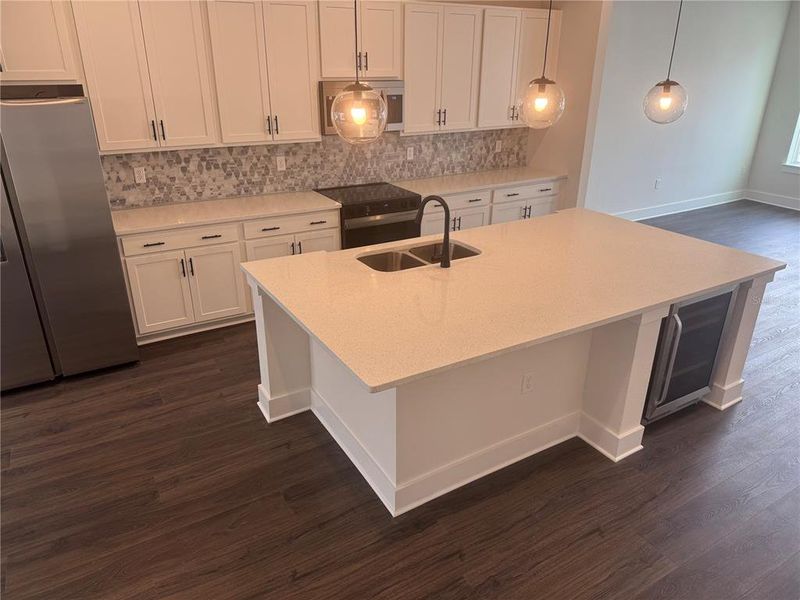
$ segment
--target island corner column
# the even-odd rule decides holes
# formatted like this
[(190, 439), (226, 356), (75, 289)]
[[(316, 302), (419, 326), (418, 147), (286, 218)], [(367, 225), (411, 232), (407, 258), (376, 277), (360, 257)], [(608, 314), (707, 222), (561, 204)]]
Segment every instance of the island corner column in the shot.
[(741, 401), (744, 382), (742, 374), (767, 284), (774, 279), (774, 271), (740, 284), (732, 311), (720, 347), (711, 385), (711, 391), (703, 398), (703, 402), (719, 410), (725, 410)]
[(311, 409), (311, 370), (309, 336), (293, 319), (248, 276), (248, 282), (252, 290), (252, 297), (256, 328), (261, 382), (258, 386), (258, 406), (269, 423)]

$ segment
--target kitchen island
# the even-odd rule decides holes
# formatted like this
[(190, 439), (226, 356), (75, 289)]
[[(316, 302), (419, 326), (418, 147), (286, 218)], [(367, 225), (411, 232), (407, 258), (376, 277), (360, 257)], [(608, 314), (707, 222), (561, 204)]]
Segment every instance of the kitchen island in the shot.
[(582, 209), (572, 209), (539, 218), (456, 232), (451, 239), (480, 253), (453, 261), (450, 270), (432, 264), (395, 272), (379, 272), (357, 259), (364, 255), (436, 241), (437, 236), (330, 253), (322, 252), (246, 263), (242, 266), (253, 291), (261, 374), (258, 404), (269, 422), (309, 409), (320, 419), (394, 516), (486, 474), (577, 435), (612, 460), (620, 460), (642, 448), (641, 419), (660, 326), (671, 304), (733, 286), (738, 288), (706, 403), (723, 410), (741, 400), (742, 370), (765, 287), (784, 263)]

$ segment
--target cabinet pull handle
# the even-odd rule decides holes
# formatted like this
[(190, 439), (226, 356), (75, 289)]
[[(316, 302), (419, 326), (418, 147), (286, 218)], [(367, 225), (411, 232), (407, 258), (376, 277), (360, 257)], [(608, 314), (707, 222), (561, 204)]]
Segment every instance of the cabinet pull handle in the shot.
[(524, 206), (520, 208), (522, 208), (521, 215), (520, 219), (524, 219), (523, 220), (527, 218), (527, 208), (528, 207)]
[(299, 252), (297, 253), (302, 254), (302, 241), (298, 241), (298, 246)]
[(151, 120), (151, 127), (153, 135), (155, 141), (158, 141), (157, 131), (156, 129), (155, 120)]
[(469, 203), (473, 203), (482, 201), (482, 198), (473, 198), (468, 200)]
[(147, 248), (148, 247), (152, 247), (165, 245), (165, 242), (161, 241), (159, 242), (155, 242), (147, 243), (143, 244), (143, 247)]
[(186, 277), (185, 260), (182, 258), (181, 257), (180, 262), (182, 275), (184, 278)]
[(461, 228), (462, 218), (460, 215), (458, 218), (458, 229), (460, 232)]
[(166, 140), (166, 138), (164, 122), (163, 120), (160, 120), (160, 126), (163, 140)]
[(364, 59), (365, 65), (364, 70), (367, 71), (368, 71), (368, 53), (366, 50), (364, 53)]
[(274, 116), (275, 128), (275, 134), (278, 135), (279, 135), (279, 126), (278, 115)]
[(452, 231), (456, 231), (457, 229), (457, 224), (456, 226), (457, 221), (457, 217), (453, 217), (452, 222), (453, 220), (451, 232)]
[(527, 217), (525, 218), (531, 218), (532, 206), (528, 205), (526, 209)]
[(189, 257), (188, 261), (191, 275), (194, 276), (195, 274), (193, 266), (193, 259)]
[(316, 225), (323, 224), (327, 223), (327, 220), (321, 220), (317, 221), (313, 221), (308, 224), (312, 225)]
[(272, 227), (262, 228), (261, 231), (263, 232), (279, 230), (280, 228), (280, 226), (274, 226)]
[(271, 115), (267, 115), (266, 120), (267, 130), (269, 135), (272, 135), (272, 126)]
[(552, 191), (552, 188), (550, 187), (546, 188), (540, 188), (539, 191), (540, 192)]
[(513, 197), (518, 196), (521, 194), (517, 193), (508, 193), (504, 195), (507, 197)]
[(441, 115), (442, 111), (443, 110), (439, 109), (437, 111), (437, 125), (440, 126), (441, 124)]
[(295, 255), (295, 242), (292, 242), (291, 245), (291, 254), (294, 255)]
[(362, 54), (360, 51), (357, 53), (356, 64), (357, 70), (360, 71), (362, 70)]
[(215, 234), (213, 235), (207, 235), (201, 236), (201, 239), (205, 240), (210, 239), (221, 238), (222, 236), (222, 234)]
[(445, 126), (446, 126), (447, 122), (447, 108), (443, 109), (443, 121), (442, 125)]

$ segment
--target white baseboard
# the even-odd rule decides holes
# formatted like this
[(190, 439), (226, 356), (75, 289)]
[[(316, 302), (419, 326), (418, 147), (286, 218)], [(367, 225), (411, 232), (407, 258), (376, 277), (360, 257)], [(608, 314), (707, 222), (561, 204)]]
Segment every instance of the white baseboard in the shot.
[(580, 423), (578, 437), (610, 459), (617, 462), (642, 449), (641, 442), (644, 430), (643, 426), (639, 425), (622, 434), (616, 434), (587, 414), (582, 412)]
[(193, 334), (226, 327), (253, 321), (254, 317), (253, 312), (248, 314), (222, 319), (215, 321), (199, 323), (188, 326), (160, 332), (138, 336), (136, 341), (138, 346), (143, 346), (148, 344)]
[(701, 197), (644, 208), (613, 213), (611, 213), (615, 216), (635, 221), (673, 214), (732, 202), (743, 199), (747, 197), (745, 190), (736, 190), (732, 191)]
[(574, 412), (487, 447), (451, 463), (447, 464), (399, 485), (396, 492), (395, 515), (400, 514), (505, 467), (567, 440), (575, 437), (580, 419), (580, 412)]
[(744, 381), (740, 379), (737, 381), (725, 386), (721, 386), (715, 383), (712, 383), (710, 392), (706, 396), (702, 398), (703, 402), (719, 410), (724, 410), (738, 403), (742, 400), (742, 393)]
[(310, 409), (311, 405), (310, 391), (307, 389), (286, 394), (282, 396), (271, 398), (262, 384), (258, 384), (258, 393), (259, 399), (257, 403), (259, 408), (266, 419), (270, 423), (277, 421)]
[(762, 203), (800, 211), (800, 197), (795, 197), (769, 193), (755, 190), (745, 190), (745, 198)]

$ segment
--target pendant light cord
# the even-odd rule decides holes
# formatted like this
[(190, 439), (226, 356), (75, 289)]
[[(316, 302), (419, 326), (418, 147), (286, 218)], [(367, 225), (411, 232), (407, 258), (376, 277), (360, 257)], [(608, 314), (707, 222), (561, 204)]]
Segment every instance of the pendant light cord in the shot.
[(680, 0), (678, 13), (676, 23), (671, 54), (668, 69), (667, 80), (670, 80), (671, 70), (673, 61), (677, 38), (681, 15), (682, 10), (683, 0)]
[(360, 83), (359, 82), (358, 46), (357, 12), (357, 0), (353, 0), (354, 4), (354, 48), (355, 80), (356, 83)]
[(548, 13), (548, 17), (546, 38), (543, 63), (542, 78), (545, 78), (546, 65), (548, 49), (549, 44), (550, 24), (551, 20), (552, 8), (553, 1), (550, 0), (549, 4)]

